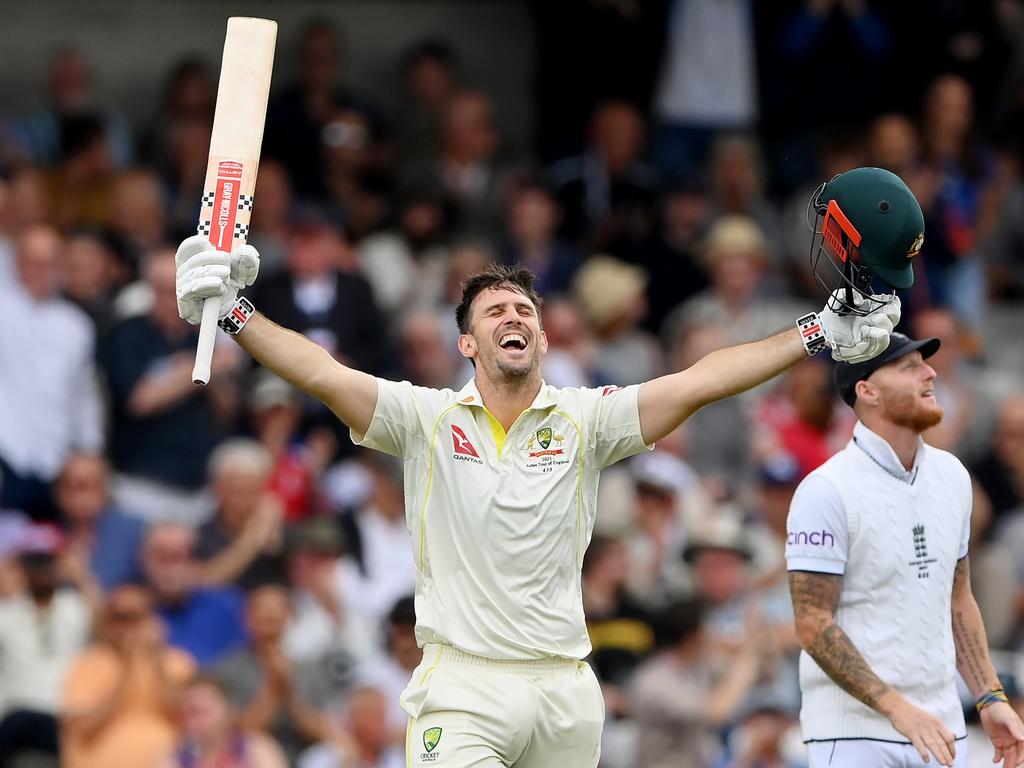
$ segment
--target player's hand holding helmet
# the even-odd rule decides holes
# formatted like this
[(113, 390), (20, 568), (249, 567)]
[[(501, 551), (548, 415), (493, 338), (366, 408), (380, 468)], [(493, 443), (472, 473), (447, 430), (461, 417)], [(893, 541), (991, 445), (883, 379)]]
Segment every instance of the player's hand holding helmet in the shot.
[(810, 201), (808, 212), (814, 215), (811, 260), (814, 275), (828, 297), (820, 318), (834, 360), (856, 363), (870, 359), (888, 348), (890, 334), (900, 318), (900, 302), (894, 290), (911, 288), (914, 280), (912, 262), (922, 249), (924, 238), (924, 219), (919, 203), (905, 183), (895, 174), (880, 168), (863, 167), (850, 170), (821, 185)]
[[(852, 314), (845, 311), (843, 289), (837, 289), (829, 298), (819, 316), (833, 359), (851, 364), (866, 361), (878, 355), (888, 347), (891, 333), (900, 320), (901, 305), (897, 296), (873, 295), (870, 299), (878, 306), (866, 314)], [(853, 299), (857, 306), (870, 300), (854, 294)]]
[(177, 274), (176, 287), (179, 315), (191, 325), (201, 324), (204, 300), (211, 297), (219, 298), (220, 306), (219, 317), (224, 317), (233, 307), (240, 289), (252, 285), (257, 276), (259, 268), (259, 254), (253, 246), (245, 245), (230, 253), (218, 251), (205, 235), (194, 235), (181, 242), (176, 253)]

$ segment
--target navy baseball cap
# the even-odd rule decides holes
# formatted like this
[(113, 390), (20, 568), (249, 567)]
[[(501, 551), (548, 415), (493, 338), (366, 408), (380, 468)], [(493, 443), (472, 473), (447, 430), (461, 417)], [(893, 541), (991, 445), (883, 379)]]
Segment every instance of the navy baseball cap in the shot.
[(889, 346), (882, 353), (871, 359), (860, 363), (853, 364), (838, 362), (835, 368), (835, 379), (837, 387), (843, 400), (852, 408), (856, 400), (856, 386), (858, 382), (867, 379), (882, 366), (919, 349), (923, 357), (928, 358), (939, 349), (941, 343), (939, 338), (915, 340), (901, 333), (895, 332), (891, 334)]

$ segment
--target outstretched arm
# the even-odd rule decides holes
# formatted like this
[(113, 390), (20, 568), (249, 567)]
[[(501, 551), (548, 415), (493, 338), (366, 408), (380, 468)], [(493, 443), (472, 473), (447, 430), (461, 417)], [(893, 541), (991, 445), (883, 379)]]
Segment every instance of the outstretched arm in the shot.
[(704, 406), (747, 390), (774, 377), (807, 357), (798, 329), (794, 328), (761, 340), (712, 352), (687, 369), (640, 384), (638, 396), (639, 415), (644, 443), (654, 443), (677, 428), (685, 419)]
[(886, 717), (894, 727), (909, 739), (925, 762), (929, 761), (928, 753), (933, 753), (940, 765), (952, 766), (955, 755), (955, 737), (937, 717), (915, 706), (878, 676), (835, 619), (841, 593), (843, 577), (839, 575), (801, 571), (790, 571), (789, 579), (798, 639), (803, 648), (838, 686), (858, 700)]
[(341, 364), (325, 350), (301, 335), (277, 325), (257, 312), (235, 337), (239, 344), (260, 363), (299, 389), (321, 400), (350, 428), (361, 434), (368, 429), (376, 404), (378, 392), (377, 381), (373, 376)]
[[(806, 357), (805, 340), (812, 348), (812, 353), (831, 347), (833, 360), (855, 363), (870, 359), (886, 349), (892, 332), (900, 317), (900, 304), (897, 298), (875, 296), (880, 307), (864, 315), (841, 314), (839, 299), (842, 293), (836, 290), (818, 315), (811, 313), (798, 321), (801, 325), (758, 341), (718, 350), (708, 355), (689, 368), (642, 384), (639, 393), (639, 413), (643, 438), (646, 444), (654, 443), (672, 431), (701, 407), (752, 388), (778, 375)], [(867, 300), (857, 294), (855, 301), (862, 306)]]

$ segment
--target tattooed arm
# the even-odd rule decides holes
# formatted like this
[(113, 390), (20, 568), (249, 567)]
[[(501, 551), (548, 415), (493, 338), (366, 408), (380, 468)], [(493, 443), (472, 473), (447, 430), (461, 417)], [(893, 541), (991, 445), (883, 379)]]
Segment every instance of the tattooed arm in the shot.
[(952, 592), (952, 627), (956, 653), (957, 668), (974, 697), (1000, 685), (998, 677), (989, 657), (987, 638), (979, 608), (971, 591), (969, 557), (965, 556), (958, 561), (955, 569)]
[(956, 751), (954, 735), (937, 717), (913, 704), (877, 676), (858, 649), (835, 620), (842, 587), (842, 575), (802, 571), (790, 571), (789, 579), (798, 639), (803, 648), (838, 686), (855, 698), (886, 717), (898, 731), (908, 738), (925, 762), (929, 762), (928, 752), (932, 753), (940, 765), (952, 766)]
[(877, 676), (843, 630), (835, 621), (842, 585), (842, 575), (800, 571), (793, 571), (788, 574), (795, 617), (797, 636), (800, 644), (837, 685), (872, 709), (878, 709), (878, 699), (890, 690), (890, 686)]

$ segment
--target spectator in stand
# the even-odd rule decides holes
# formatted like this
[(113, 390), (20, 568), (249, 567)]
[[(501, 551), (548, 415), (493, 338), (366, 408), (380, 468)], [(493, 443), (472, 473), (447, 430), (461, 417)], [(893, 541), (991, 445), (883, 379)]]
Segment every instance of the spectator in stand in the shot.
[(800, 480), (819, 466), (849, 442), (855, 421), (835, 395), (831, 367), (826, 361), (815, 359), (786, 373), (781, 383), (779, 391), (769, 394), (759, 405), (755, 418), (758, 448), (767, 460), (790, 457), (795, 461)]
[(292, 528), (289, 533), (288, 552), (288, 582), (292, 590), (291, 600), (292, 614), (283, 642), (287, 658), (297, 663), (327, 659), (337, 685), (347, 685), (357, 664), (371, 656), (375, 651), (377, 628), (359, 612), (350, 610), (345, 601), (345, 589), (341, 575), (342, 568), (339, 557), (345, 544), (336, 520), (321, 518), (306, 521)]
[(157, 765), (173, 748), (178, 736), (177, 709), (184, 686), (194, 673), (195, 665), (189, 655), (166, 644), (160, 619), (154, 614), (149, 594), (139, 586), (122, 586), (114, 589), (108, 596), (98, 624), (96, 642), (73, 661), (65, 683), (60, 709), (62, 764), (65, 768), (134, 768)]
[(1018, 393), (1005, 399), (999, 408), (991, 447), (986, 455), (972, 467), (972, 473), (992, 504), (993, 526), (997, 526), (1004, 516), (1024, 507), (1024, 394)]
[(399, 312), (410, 307), (433, 307), (441, 301), (448, 264), (449, 251), (445, 243), (449, 217), (440, 194), (427, 191), (412, 191), (404, 194), (397, 204), (395, 228), (370, 235), (359, 244), (359, 258), (362, 271), (371, 284), (378, 304), (385, 312)]
[(199, 675), (186, 685), (182, 693), (179, 709), (182, 734), (177, 747), (171, 756), (162, 764), (162, 768), (286, 768), (288, 761), (278, 745), (263, 732), (246, 730), (239, 726), (237, 718), (220, 683), (208, 676)]
[(323, 187), (320, 150), (323, 132), (338, 107), (353, 109), (366, 115), (374, 125), (374, 135), (379, 133), (377, 110), (364, 96), (346, 85), (343, 74), (343, 40), (340, 32), (324, 20), (314, 20), (303, 29), (298, 48), (298, 69), (293, 83), (275, 96), (268, 105), (263, 155), (281, 162), (287, 169), (299, 198), (304, 201), (323, 199), (326, 191)]
[(549, 346), (541, 364), (544, 380), (554, 387), (584, 387), (597, 385), (597, 375), (594, 369), (596, 350), (592, 333), (578, 304), (570, 299), (562, 297), (556, 297), (545, 302), (543, 309), (544, 327)]
[(566, 292), (572, 277), (584, 258), (578, 249), (558, 237), (558, 227), (561, 214), (556, 201), (547, 188), (540, 184), (527, 182), (515, 187), (507, 197), (505, 215), (506, 240), (501, 252), (501, 262), (508, 265), (523, 264), (536, 275), (535, 289), (543, 297)]
[(416, 568), (406, 518), (402, 464), (390, 456), (371, 454), (365, 458), (372, 477), (370, 496), (356, 513), (353, 540), (349, 541), (350, 549), (358, 552), (359, 558), (343, 557), (337, 571), (339, 582), (337, 589), (343, 594), (346, 606), (352, 612), (361, 614), (371, 625), (380, 625), (397, 599), (416, 590)]
[[(748, 134), (734, 134), (721, 137), (713, 145), (709, 164), (711, 215), (713, 221), (724, 220), (731, 217), (742, 217), (754, 222), (760, 230), (765, 244), (763, 255), (767, 257), (773, 273), (783, 266), (784, 235), (778, 210), (766, 195), (766, 177), (760, 146), (756, 137)], [(783, 291), (786, 286), (779, 281), (775, 274), (769, 274), (769, 285), (775, 291)]]
[(374, 687), (364, 686), (356, 689), (350, 694), (341, 725), (341, 733), (330, 743), (316, 745), (301, 756), (297, 763), (298, 768), (403, 768), (406, 764), (406, 749), (394, 741), (387, 719), (388, 704), (382, 691)]
[[(180, 221), (177, 227), (172, 227), (168, 221), (168, 198), (160, 178), (151, 170), (140, 168), (119, 174), (113, 185), (111, 211), (109, 223), (112, 232), (125, 246), (139, 268), (145, 268), (144, 260), (152, 253), (165, 247), (170, 228), (180, 231)], [(187, 227), (191, 232), (198, 220), (198, 208), (201, 192), (196, 192), (195, 216), (190, 218)]]
[(194, 558), (194, 533), (180, 524), (165, 522), (151, 525), (144, 543), (142, 555), (143, 568), (147, 586), (151, 590), (156, 610), (166, 626), (168, 644), (188, 652), (201, 665), (205, 666), (244, 644), (243, 596), (235, 589), (199, 587), (199, 565)]
[(756, 700), (743, 706), (741, 719), (731, 731), (728, 739), (729, 755), (727, 759), (715, 768), (805, 768), (805, 750), (800, 741), (799, 726), (793, 712), (777, 702)]
[(73, 657), (84, 647), (89, 637), (91, 618), (87, 604), (76, 590), (61, 587), (57, 556), (61, 545), (60, 533), (54, 528), (36, 524), (17, 533), (15, 544), (17, 593), (0, 600), (0, 768), (13, 768), (20, 753), (31, 752), (58, 755), (58, 732), (57, 715), (63, 682)]
[(628, 592), (628, 582), (632, 565), (625, 542), (621, 539), (599, 535), (594, 537), (584, 557), (583, 576), (583, 600), (592, 652), (588, 658), (601, 684), (607, 711), (617, 718), (628, 717), (630, 706), (625, 687), (636, 667), (654, 647), (654, 634), (650, 611)]
[(647, 277), (642, 269), (606, 255), (598, 255), (588, 259), (573, 278), (573, 293), (588, 320), (595, 337), (594, 367), (604, 382), (622, 386), (645, 381), (660, 375), (664, 366), (656, 339), (639, 326), (647, 311), (644, 295)]
[(89, 316), (92, 321), (98, 337), (102, 338), (114, 323), (113, 300), (115, 292), (127, 282), (125, 266), (109, 238), (91, 230), (80, 230), (69, 235), (62, 253), (62, 296), (73, 303)]
[(48, 103), (45, 109), (12, 126), (11, 131), (15, 145), (29, 160), (44, 166), (53, 166), (62, 159), (62, 129), (68, 120), (89, 113), (97, 113), (106, 146), (105, 150), (117, 167), (125, 167), (132, 161), (133, 151), (130, 128), (120, 116), (108, 111), (98, 111), (94, 100), (92, 73), (88, 62), (82, 52), (74, 48), (64, 46), (51, 57), (47, 74), (47, 93)]
[(174, 288), (176, 268), (172, 252), (163, 249), (151, 253), (144, 265), (146, 283), (152, 293), (152, 305), (147, 314), (124, 319), (111, 332), (99, 354), (111, 396), (111, 460), (118, 475), (113, 492), (121, 508), (148, 519), (170, 517), (195, 524), (205, 514), (207, 503), (200, 490), (205, 480), (208, 459), (222, 435), (217, 409), (234, 391), (231, 375), (240, 357), (229, 345), (217, 345), (214, 355), (212, 383), (206, 388), (196, 388), (191, 375), (195, 357), (196, 332), (179, 319)]
[(721, 752), (721, 744), (716, 732), (734, 721), (766, 662), (755, 624), (748, 626), (743, 634), (738, 653), (729, 664), (722, 664), (709, 646), (705, 628), (706, 607), (699, 598), (675, 601), (663, 611), (658, 620), (659, 652), (640, 667), (631, 681), (630, 692), (634, 715), (639, 729), (635, 765), (651, 768), (706, 768)]
[[(959, 76), (947, 74), (938, 76), (931, 84), (926, 95), (921, 129), (926, 176), (930, 180), (931, 194), (922, 195), (922, 207), (925, 213), (928, 244), (923, 264), (931, 302), (953, 309), (971, 332), (979, 335), (984, 321), (987, 301), (984, 270), (980, 258), (979, 248), (992, 229), (993, 214), (1003, 202), (992, 185), (995, 170), (992, 152), (978, 141), (974, 121), (974, 95), (971, 85)], [(981, 341), (975, 336), (975, 347)]]
[(400, 66), (403, 95), (403, 103), (398, 113), (402, 118), (396, 121), (396, 138), (400, 165), (414, 165), (423, 163), (436, 153), (440, 143), (442, 115), (446, 104), (459, 89), (458, 62), (455, 51), (442, 39), (424, 39), (414, 44), (403, 54)]
[(45, 177), (39, 169), (28, 164), (10, 171), (3, 184), (4, 193), (0, 196), (0, 287), (10, 282), (15, 273), (15, 245), (23, 231), (33, 226), (46, 224), (48, 213), (48, 201), (46, 191)]
[(753, 128), (758, 118), (758, 102), (754, 10), (754, 3), (749, 0), (719, 4), (712, 0), (676, 0), (671, 3), (667, 23), (667, 40), (663, 57), (655, 110), (659, 121), (657, 152), (659, 166), (675, 181), (695, 178), (703, 167), (707, 150), (716, 133), (727, 130), (747, 130)]
[(34, 226), (23, 230), (16, 244), (14, 281), (0, 280), (0, 302), (6, 318), (0, 329), (0, 430), (0, 509), (19, 509), (38, 518), (52, 518), (50, 486), (68, 455), (77, 449), (97, 452), (102, 446), (100, 401), (93, 364), (94, 331), (86, 315), (59, 296), (59, 256), (63, 243), (59, 235), (47, 226)]
[(112, 212), (112, 189), (114, 170), (102, 123), (96, 116), (87, 113), (64, 118), (60, 126), (62, 162), (50, 172), (48, 179), (49, 221), (61, 231), (83, 226), (99, 226), (108, 222)]
[(400, 744), (404, 743), (408, 718), (400, 703), (401, 695), (422, 659), (422, 653), (415, 636), (415, 600), (412, 594), (398, 599), (387, 615), (386, 626), (385, 655), (374, 656), (361, 664), (357, 673), (357, 685), (370, 685), (382, 691), (388, 704), (387, 720), (392, 730), (394, 743)]
[(101, 588), (107, 590), (123, 584), (141, 582), (142, 572), (139, 556), (145, 532), (143, 522), (136, 517), (124, 514), (113, 505), (109, 493), (109, 470), (105, 459), (99, 454), (79, 453), (71, 456), (65, 464), (55, 483), (55, 499), (68, 549), (82, 557)]
[(216, 664), (212, 671), (238, 715), (238, 723), (244, 730), (267, 732), (279, 743), (289, 762), (293, 762), (299, 753), (308, 746), (328, 738), (331, 730), (327, 710), (339, 693), (317, 663), (293, 663), (284, 654), (283, 639), (290, 611), (288, 590), (282, 586), (264, 585), (249, 593), (246, 606), (247, 645), (233, 652)]
[(643, 326), (654, 334), (660, 330), (669, 311), (680, 302), (707, 288), (708, 280), (703, 262), (698, 257), (699, 247), (710, 221), (710, 202), (704, 188), (694, 184), (671, 187), (661, 198), (659, 220), (655, 232), (634, 249), (623, 254), (627, 260), (645, 269), (649, 276), (646, 291), (647, 302), (649, 309)]
[(318, 489), (318, 484), (325, 469), (336, 451), (336, 443), (333, 433), (325, 427), (314, 428), (304, 439), (299, 432), (302, 416), (300, 393), (283, 380), (262, 368), (257, 374), (249, 393), (247, 402), (253, 433), (269, 454), (273, 464), (266, 488), (283, 509), (285, 520), (291, 524), (322, 512), (326, 503)]
[(500, 231), (502, 186), (505, 181), (505, 170), (499, 161), (500, 135), (492, 100), (481, 91), (462, 90), (449, 97), (442, 114), (440, 145), (437, 154), (418, 166), (409, 167), (400, 172), (400, 184), (405, 190), (424, 189), (440, 192), (447, 208), (452, 212), (452, 228), (459, 236), (485, 236)]
[(285, 579), (283, 525), (283, 508), (275, 496), (269, 491), (268, 484), (273, 467), (272, 458), (264, 446), (252, 439), (235, 438), (222, 443), (210, 457), (209, 468), (210, 484), (216, 504), (215, 516), (197, 530), (194, 555), (200, 561), (199, 576), (201, 583), (209, 586), (230, 585), (247, 591), (263, 584), (281, 582)]
[(294, 205), (292, 185), (285, 167), (279, 162), (272, 159), (261, 160), (259, 171), (259, 193), (254, 202), (248, 240), (260, 253), (260, 268), (265, 280), (270, 275), (285, 269), (291, 230), (291, 222)]
[(562, 233), (567, 239), (593, 251), (607, 250), (614, 253), (624, 245), (639, 242), (653, 230), (657, 179), (655, 172), (640, 161), (645, 139), (644, 118), (637, 108), (624, 101), (610, 100), (601, 103), (593, 111), (588, 123), (587, 144), (582, 154), (558, 161), (548, 171), (548, 180), (563, 211)]
[(405, 312), (398, 321), (401, 372), (400, 377), (417, 385), (440, 389), (445, 388), (457, 389), (465, 383), (463, 360), (459, 359), (455, 348), (450, 345), (446, 329), (451, 320), (436, 309), (425, 307)]

